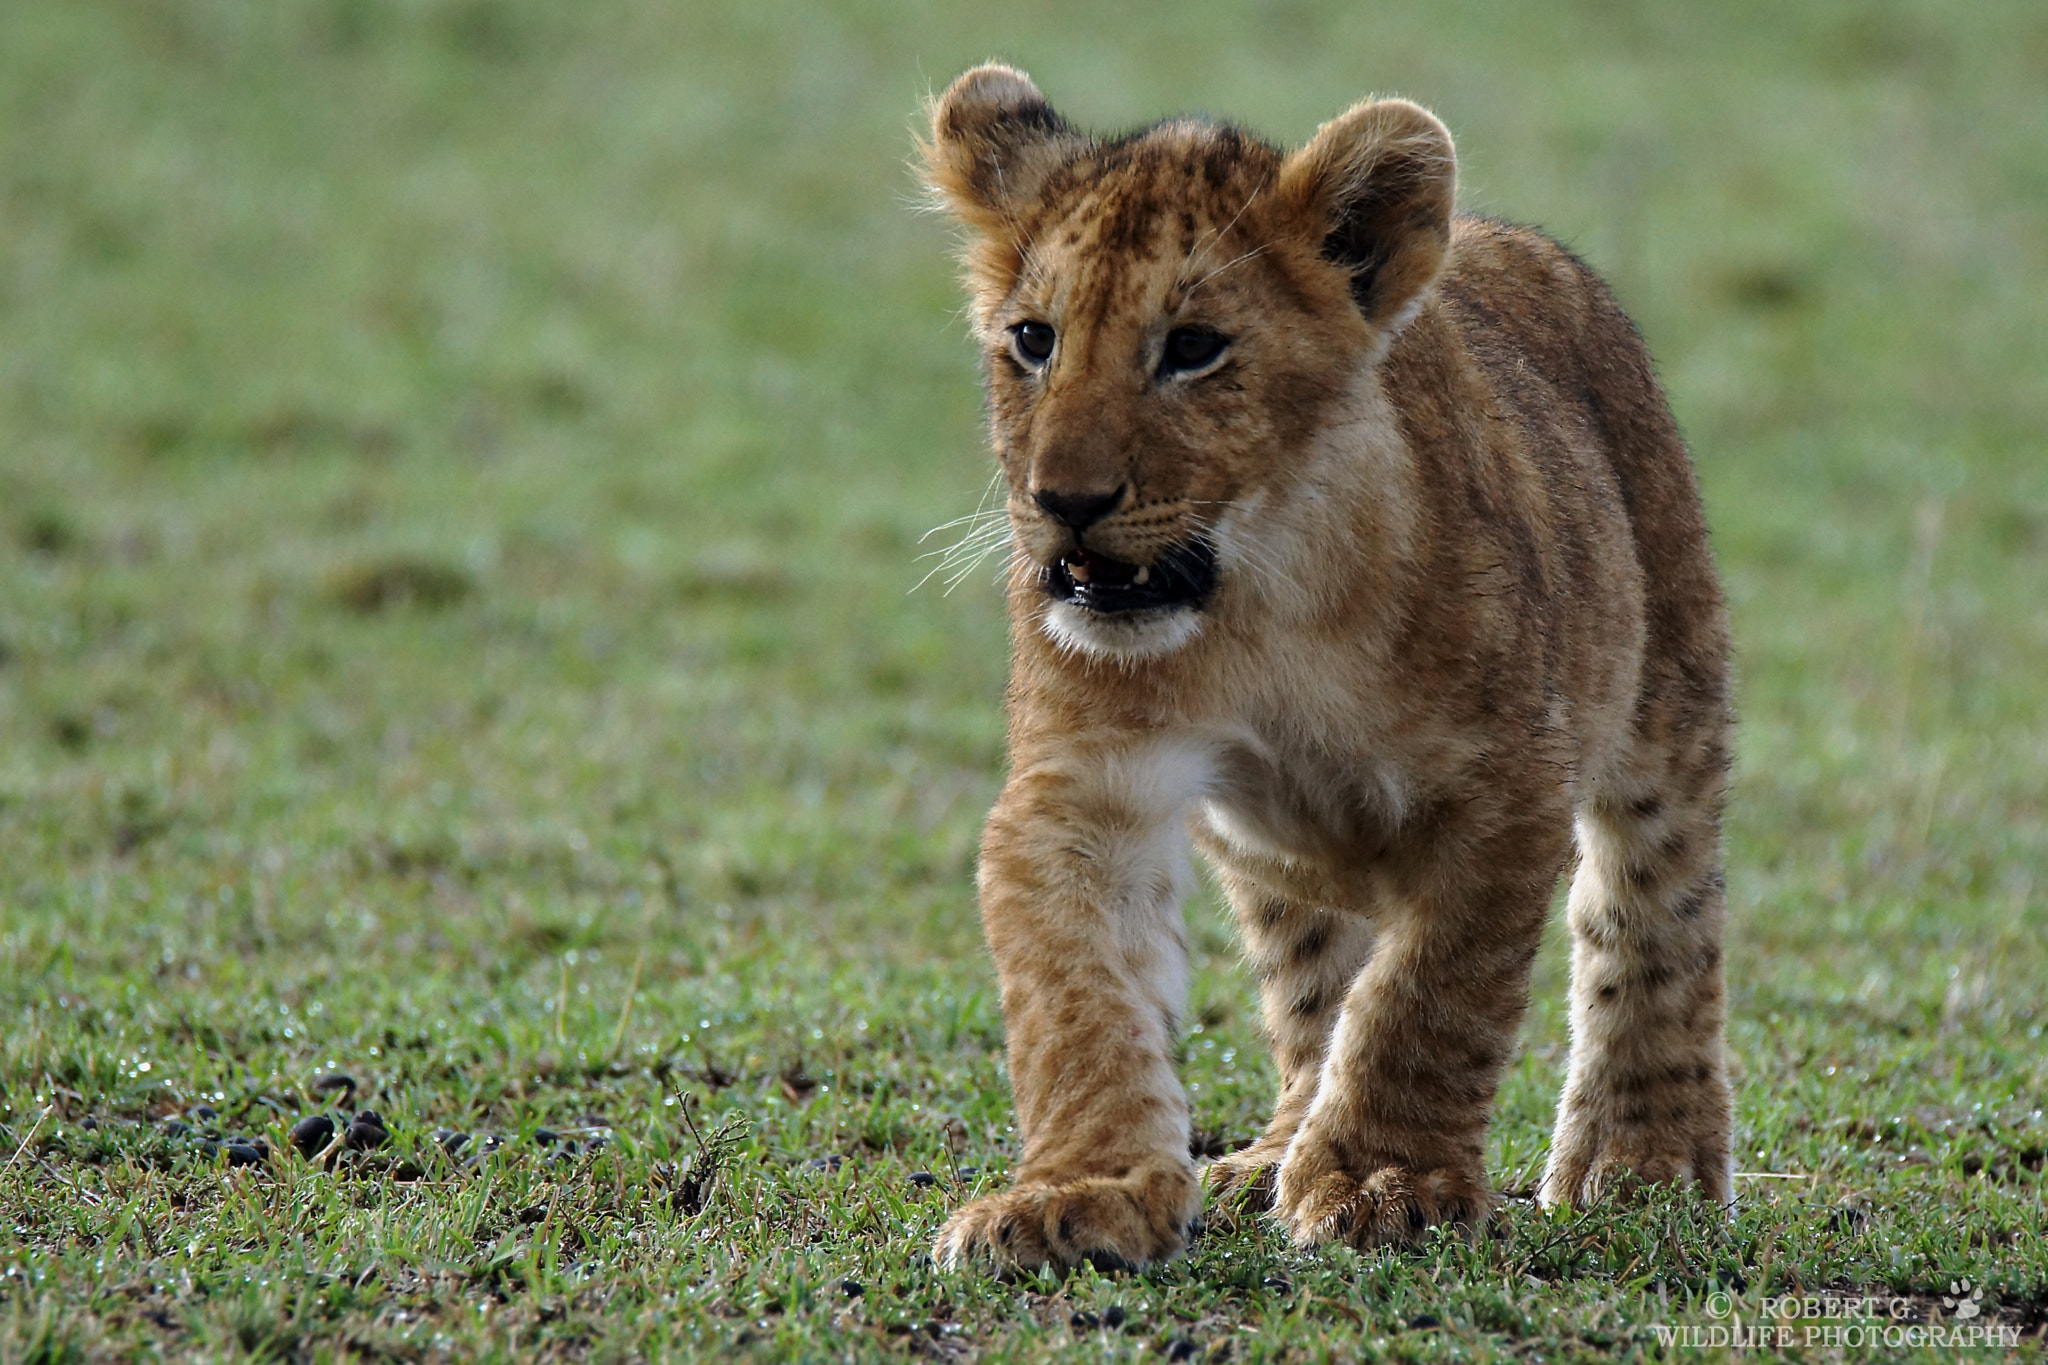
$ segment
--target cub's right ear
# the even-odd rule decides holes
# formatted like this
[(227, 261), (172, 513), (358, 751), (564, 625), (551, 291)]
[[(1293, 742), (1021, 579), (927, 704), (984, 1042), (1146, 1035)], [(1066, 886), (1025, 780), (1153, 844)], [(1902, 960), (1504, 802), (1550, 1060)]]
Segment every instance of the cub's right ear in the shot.
[(921, 145), (930, 186), (962, 221), (988, 236), (1004, 236), (1019, 206), (1032, 201), (1052, 172), (1090, 143), (1056, 114), (1027, 75), (1007, 66), (988, 63), (961, 75), (931, 106), (931, 141)]
[(1403, 99), (1365, 101), (1322, 127), (1306, 147), (1286, 158), (1279, 177), (1280, 198), (1307, 233), (1321, 240), (1321, 255), (1350, 274), (1352, 294), (1368, 322), (1388, 330), (1401, 326), (1444, 267), (1448, 255), (1456, 178), (1456, 157), (1449, 132), (1430, 112)]

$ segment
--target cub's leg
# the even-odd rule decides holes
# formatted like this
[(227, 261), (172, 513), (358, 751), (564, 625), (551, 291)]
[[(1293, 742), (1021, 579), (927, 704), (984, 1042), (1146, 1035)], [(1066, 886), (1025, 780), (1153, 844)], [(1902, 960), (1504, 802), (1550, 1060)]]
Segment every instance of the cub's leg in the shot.
[(1091, 1262), (1101, 1267), (1140, 1266), (1181, 1252), (1200, 1211), (1201, 1192), (1189, 1153), (1189, 1112), (1172, 1064), (1173, 1042), (1185, 997), (1187, 948), (1180, 907), (1187, 863), (1185, 813), (1201, 789), (1206, 772), (1197, 756), (1161, 746), (1076, 757), (1069, 754), (1036, 762), (1021, 754), (985, 831), (980, 874), (984, 929), (1001, 984), (1010, 1073), (1022, 1153), (1011, 1190), (964, 1206), (942, 1227), (934, 1253), (947, 1265), (978, 1261), (1003, 1269)]
[(1695, 759), (1695, 779), (1666, 784), (1664, 795), (1641, 795), (1628, 802), (1589, 802), (1578, 817), (1580, 863), (1572, 885), (1568, 911), (1573, 940), (1569, 1070), (1539, 1197), (1547, 1205), (1595, 1200), (1607, 1186), (1633, 1181), (1692, 1183), (1718, 1204), (1730, 1201), (1731, 1100), (1723, 1053), (1724, 1000), (1722, 938), (1725, 913), (1718, 840), (1725, 750), (1710, 742)]
[(1264, 1025), (1281, 1077), (1275, 1112), (1261, 1137), (1245, 1149), (1217, 1160), (1206, 1172), (1209, 1187), (1223, 1206), (1238, 1205), (1261, 1213), (1272, 1205), (1276, 1171), (1313, 1101), (1330, 1036), (1347, 993), (1371, 953), (1373, 937), (1370, 921), (1361, 916), (1325, 909), (1264, 890), (1251, 881), (1226, 873), (1222, 874), (1260, 990)]
[(1554, 818), (1484, 842), (1456, 841), (1411, 894), (1385, 906), (1371, 957), (1344, 997), (1312, 1101), (1279, 1169), (1274, 1210), (1300, 1245), (1340, 1238), (1362, 1248), (1413, 1241), (1434, 1224), (1480, 1224), (1491, 1206), (1482, 1164), (1485, 1128), (1500, 1073), (1512, 1051), (1526, 1002), (1530, 967), (1568, 841), (1561, 811)]

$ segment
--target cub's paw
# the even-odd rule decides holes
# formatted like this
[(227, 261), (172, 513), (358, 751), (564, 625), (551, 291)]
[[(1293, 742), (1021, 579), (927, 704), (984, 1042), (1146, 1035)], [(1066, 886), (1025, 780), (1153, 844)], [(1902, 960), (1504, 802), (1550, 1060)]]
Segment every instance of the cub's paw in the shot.
[(1305, 1247), (1328, 1241), (1342, 1241), (1361, 1250), (1417, 1242), (1433, 1227), (1449, 1225), (1473, 1230), (1485, 1222), (1492, 1201), (1480, 1173), (1449, 1166), (1421, 1170), (1397, 1163), (1367, 1163), (1363, 1175), (1335, 1169), (1306, 1180), (1293, 1179), (1285, 1169), (1280, 1179), (1276, 1212), (1297, 1244)]
[(1270, 1144), (1262, 1140), (1242, 1150), (1217, 1159), (1203, 1170), (1203, 1180), (1211, 1197), (1212, 1217), (1221, 1225), (1235, 1226), (1239, 1221), (1267, 1212), (1274, 1206), (1279, 1167), (1285, 1152), (1285, 1144)]
[(1627, 1198), (1651, 1186), (1693, 1187), (1714, 1203), (1726, 1205), (1732, 1201), (1729, 1152), (1725, 1140), (1694, 1141), (1679, 1134), (1661, 1134), (1628, 1124), (1602, 1125), (1582, 1123), (1560, 1130), (1538, 1191), (1539, 1202), (1546, 1206), (1585, 1206), (1610, 1195)]
[(962, 1206), (942, 1227), (933, 1250), (936, 1260), (951, 1269), (981, 1264), (1000, 1272), (1051, 1267), (1064, 1270), (1086, 1262), (1103, 1271), (1136, 1269), (1181, 1253), (1197, 1230), (1202, 1193), (1191, 1169), (1148, 1169), (1120, 1178), (1091, 1177), (1058, 1184), (1027, 1184)]

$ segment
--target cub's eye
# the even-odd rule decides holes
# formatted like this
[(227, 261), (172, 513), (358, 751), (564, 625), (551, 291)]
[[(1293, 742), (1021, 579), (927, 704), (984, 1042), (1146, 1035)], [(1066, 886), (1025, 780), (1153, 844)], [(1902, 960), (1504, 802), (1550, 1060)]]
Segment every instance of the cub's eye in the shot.
[(1021, 362), (1032, 368), (1042, 366), (1052, 354), (1056, 340), (1055, 330), (1048, 324), (1037, 321), (1027, 321), (1012, 327), (1013, 346)]
[(1169, 332), (1165, 342), (1160, 368), (1161, 377), (1204, 369), (1217, 360), (1229, 344), (1228, 339), (1220, 334), (1203, 328), (1177, 328)]

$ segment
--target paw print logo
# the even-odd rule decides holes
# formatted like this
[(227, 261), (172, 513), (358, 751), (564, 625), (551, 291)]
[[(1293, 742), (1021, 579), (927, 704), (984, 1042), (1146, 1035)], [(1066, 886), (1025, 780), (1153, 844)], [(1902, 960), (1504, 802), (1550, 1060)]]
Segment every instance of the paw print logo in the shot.
[(1959, 1282), (1952, 1282), (1949, 1295), (1943, 1297), (1943, 1306), (1951, 1311), (1956, 1321), (1966, 1321), (1979, 1315), (1982, 1311), (1981, 1302), (1984, 1296), (1983, 1286), (1972, 1287), (1971, 1282), (1966, 1279)]

